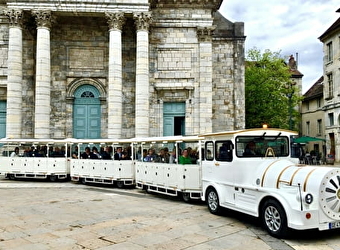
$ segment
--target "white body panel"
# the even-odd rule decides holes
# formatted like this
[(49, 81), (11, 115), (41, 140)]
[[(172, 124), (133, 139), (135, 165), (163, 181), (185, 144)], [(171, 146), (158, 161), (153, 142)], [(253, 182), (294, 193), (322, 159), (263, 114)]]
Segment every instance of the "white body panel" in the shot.
[(91, 159), (70, 159), (70, 174), (72, 180), (84, 180), (84, 182), (109, 183), (113, 183), (116, 181), (122, 181), (126, 185), (131, 185), (135, 183), (135, 170), (133, 162), (130, 160), (125, 160), (121, 161), (117, 160), (107, 160), (97, 159), (99, 160)]
[(59, 179), (67, 178), (70, 172), (68, 161), (65, 157), (58, 158), (38, 157), (0, 157), (1, 167), (1, 172), (7, 175), (11, 175), (15, 178), (45, 178), (52, 175), (56, 175)]
[(201, 182), (201, 166), (196, 164), (188, 164), (184, 165), (176, 164), (165, 164), (153, 162), (142, 162), (136, 161), (136, 182), (137, 186), (141, 187), (145, 187), (150, 190), (162, 193), (166, 193), (170, 195), (177, 195), (177, 192), (193, 193), (192, 198), (196, 197), (200, 194), (202, 189)]

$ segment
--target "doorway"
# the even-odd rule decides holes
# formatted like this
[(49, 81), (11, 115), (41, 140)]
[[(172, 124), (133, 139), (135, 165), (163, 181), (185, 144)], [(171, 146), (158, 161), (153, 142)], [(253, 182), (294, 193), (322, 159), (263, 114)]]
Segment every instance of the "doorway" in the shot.
[(99, 91), (94, 86), (90, 85), (82, 85), (76, 89), (74, 95), (75, 97), (73, 109), (73, 137), (79, 139), (94, 139), (101, 138), (101, 107), (99, 97)]
[(184, 135), (185, 135), (185, 103), (183, 102), (180, 102), (176, 103), (164, 103), (163, 106), (163, 136)]

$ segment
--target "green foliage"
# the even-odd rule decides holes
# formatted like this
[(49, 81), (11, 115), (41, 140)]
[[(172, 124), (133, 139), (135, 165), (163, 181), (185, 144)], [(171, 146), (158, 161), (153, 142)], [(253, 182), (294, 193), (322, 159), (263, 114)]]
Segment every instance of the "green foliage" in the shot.
[(292, 128), (295, 129), (298, 117), (298, 113), (296, 109), (299, 100), (297, 87), (294, 84), (289, 68), (284, 59), (279, 52), (272, 52), (266, 49), (263, 53), (259, 50), (254, 48), (248, 51), (246, 62), (245, 79), (245, 95), (246, 117), (246, 128), (258, 128), (265, 124), (266, 124), (270, 127), (289, 129), (289, 122), (290, 112), (294, 123)]

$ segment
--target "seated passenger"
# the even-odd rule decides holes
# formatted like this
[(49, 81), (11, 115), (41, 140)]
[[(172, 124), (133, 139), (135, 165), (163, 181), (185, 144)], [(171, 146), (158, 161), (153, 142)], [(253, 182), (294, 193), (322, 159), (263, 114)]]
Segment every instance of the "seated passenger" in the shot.
[(15, 147), (15, 150), (11, 153), (10, 157), (19, 157), (20, 156), (19, 153), (19, 147)]
[(254, 141), (250, 141), (250, 143), (249, 141), (245, 148), (245, 152), (244, 150), (243, 156), (255, 156), (257, 155), (256, 150), (256, 145)]
[(101, 155), (102, 159), (107, 160), (111, 160), (112, 158), (111, 159), (110, 149), (107, 145), (104, 149), (104, 150)]
[(155, 154), (155, 150), (153, 149), (149, 149), (148, 152), (147, 156), (145, 157), (143, 161), (146, 162), (155, 162), (157, 159), (157, 155)]
[(94, 146), (92, 149), (92, 152), (97, 159), (100, 159), (101, 157), (101, 156), (98, 151), (97, 147)]
[(114, 155), (114, 160), (122, 160), (123, 155), (122, 148), (123, 147), (118, 147), (115, 154)]
[(190, 157), (189, 156), (188, 150), (186, 149), (184, 149), (181, 156), (180, 156), (179, 160), (179, 164), (192, 164), (192, 161)]
[(78, 157), (78, 146), (75, 146), (75, 148), (73, 152), (72, 153), (72, 158), (77, 159)]
[(169, 163), (170, 156), (168, 152), (167, 148), (162, 148), (159, 153), (158, 157), (156, 158), (156, 162), (165, 163)]
[(85, 152), (81, 154), (81, 159), (97, 159), (97, 158), (91, 151), (90, 147), (86, 147), (85, 150)]

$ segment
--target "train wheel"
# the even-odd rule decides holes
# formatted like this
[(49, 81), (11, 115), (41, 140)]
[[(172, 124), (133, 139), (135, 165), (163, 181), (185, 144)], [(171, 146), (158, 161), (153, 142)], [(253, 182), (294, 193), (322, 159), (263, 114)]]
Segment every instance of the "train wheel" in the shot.
[(219, 214), (221, 212), (221, 208), (219, 204), (219, 198), (217, 193), (215, 189), (211, 188), (207, 190), (206, 200), (207, 202), (209, 211), (213, 214)]
[(56, 182), (58, 180), (58, 176), (56, 175), (49, 175), (49, 180), (52, 182)]
[(124, 182), (122, 181), (118, 181), (116, 184), (118, 188), (123, 188), (124, 186)]
[(191, 201), (190, 194), (191, 193), (183, 192), (182, 193), (182, 199), (186, 202), (190, 202)]
[(282, 238), (288, 236), (289, 231), (288, 229), (287, 222), (287, 218), (285, 212), (283, 208), (279, 202), (275, 200), (269, 200), (264, 203), (264, 204), (262, 208), (262, 213), (261, 218), (264, 226), (269, 233), (270, 234), (275, 237)]

